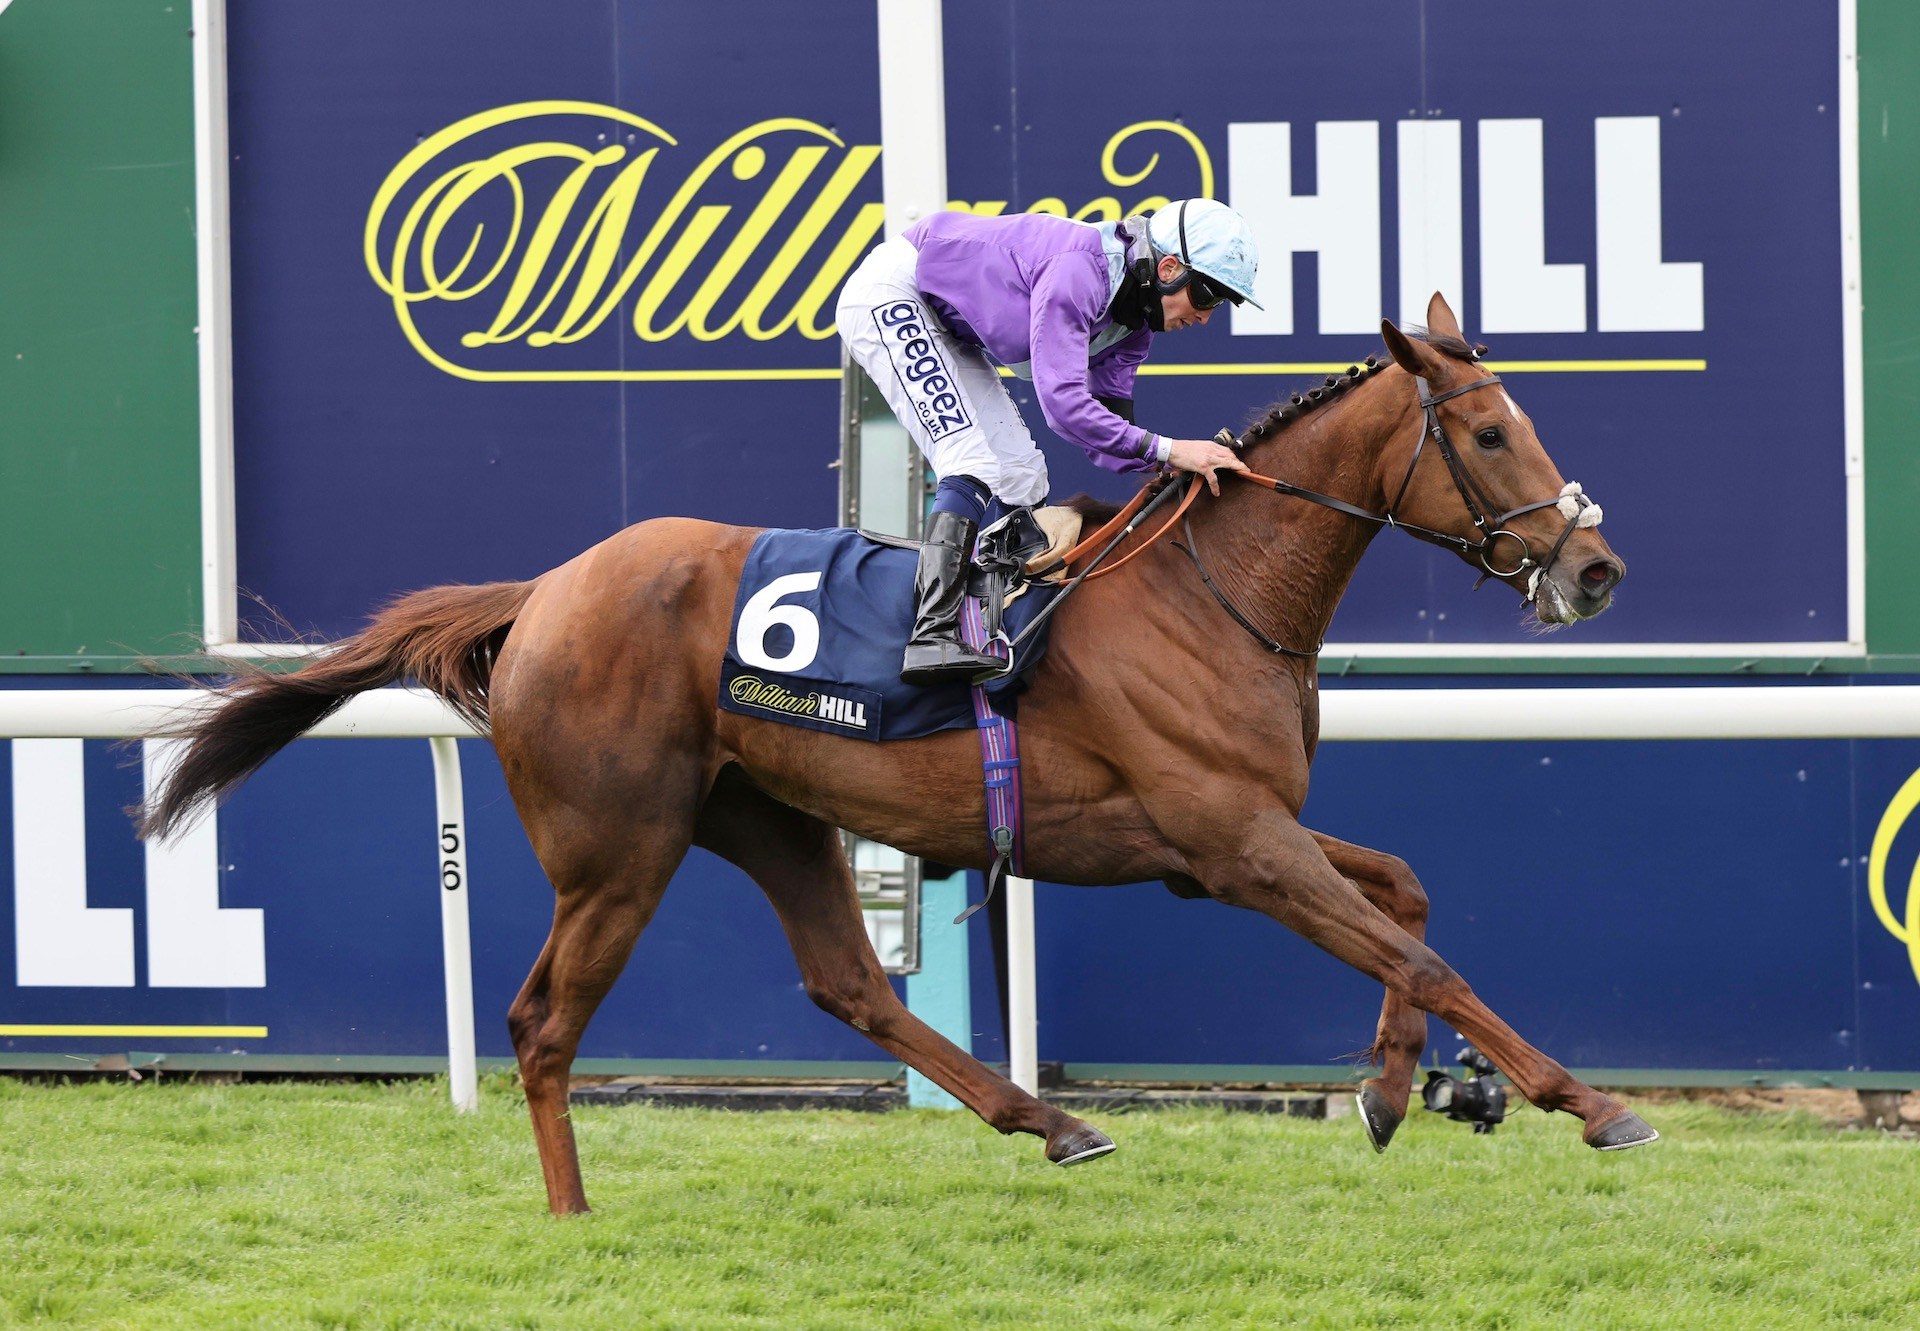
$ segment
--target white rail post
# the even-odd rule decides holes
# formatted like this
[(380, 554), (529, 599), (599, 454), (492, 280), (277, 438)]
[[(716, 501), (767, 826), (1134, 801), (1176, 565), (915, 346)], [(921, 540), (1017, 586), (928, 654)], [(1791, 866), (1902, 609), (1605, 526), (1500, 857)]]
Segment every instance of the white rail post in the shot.
[[(948, 206), (942, 0), (876, 0), (882, 186), (886, 238), (894, 239), (918, 221)], [(939, 879), (923, 884), (921, 970), (908, 978), (908, 1004), (914, 1014), (965, 1051), (972, 1051), (968, 930), (946, 925), (954, 912), (964, 904), (964, 876), (957, 887)], [(907, 1080), (909, 1102), (917, 1108), (959, 1108), (959, 1102), (926, 1078), (910, 1070)], [(917, 530), (917, 513), (908, 530)]]
[(877, 0), (882, 157), (881, 166), (886, 238), (896, 237), (919, 220), (948, 206), (944, 83), (943, 14), (942, 0)]
[(1039, 1093), (1034, 897), (1034, 882), (1029, 878), (1009, 876), (1005, 884), (1007, 924), (1008, 976), (1008, 1048), (1010, 1076), (1016, 1085), (1034, 1096)]
[(466, 836), (462, 782), (457, 740), (446, 735), (429, 738), (432, 752), (437, 806), (436, 847), (439, 874), (451, 1100), (457, 1112), (469, 1112), (477, 1108), (477, 1081), (469, 918)]
[(233, 404), (229, 178), (227, 0), (192, 0), (197, 313), (203, 616), (202, 632), (208, 645), (231, 644), (238, 638), (234, 509)]

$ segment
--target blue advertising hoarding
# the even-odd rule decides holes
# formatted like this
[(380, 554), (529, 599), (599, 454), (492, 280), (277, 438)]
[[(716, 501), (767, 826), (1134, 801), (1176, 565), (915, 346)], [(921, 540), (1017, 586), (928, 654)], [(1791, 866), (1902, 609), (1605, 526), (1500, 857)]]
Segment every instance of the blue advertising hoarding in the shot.
[[(1418, 312), (1438, 286), (1485, 341), (1564, 472), (1601, 499), (1630, 575), (1618, 610), (1547, 647), (1519, 635), (1512, 606), (1425, 548), (1382, 541), (1335, 621), (1333, 640), (1419, 651), (1491, 643), (1518, 655), (1654, 644), (1847, 650), (1857, 556), (1850, 537), (1837, 5), (1789, 6), (1760, 23), (1731, 1), (1680, 8), (1636, 0), (1570, 16), (1506, 0), (1472, 7), (1385, 0), (1355, 24), (1337, 3), (1211, 4), (1203, 69), (1140, 70), (1159, 7), (1127, 1), (1098, 9), (1012, 1), (947, 9), (949, 188), (957, 203), (982, 210), (1052, 209), (1092, 219), (1203, 191), (1234, 201), (1262, 239), (1264, 312), (1161, 339), (1138, 392), (1142, 423), (1191, 437), (1245, 421), (1323, 368), (1379, 350), (1378, 317)], [(718, 24), (636, 3), (574, 3), (387, 4), (231, 7), (231, 89), (238, 582), (308, 632), (342, 635), (391, 592), (438, 581), (532, 576), (632, 521), (674, 512), (759, 524), (815, 525), (832, 511), (838, 431), (833, 293), (881, 229), (873, 5), (740, 3)], [(1070, 448), (1048, 444), (1056, 488), (1125, 491)], [(1791, 495), (1794, 539), (1766, 520)]]

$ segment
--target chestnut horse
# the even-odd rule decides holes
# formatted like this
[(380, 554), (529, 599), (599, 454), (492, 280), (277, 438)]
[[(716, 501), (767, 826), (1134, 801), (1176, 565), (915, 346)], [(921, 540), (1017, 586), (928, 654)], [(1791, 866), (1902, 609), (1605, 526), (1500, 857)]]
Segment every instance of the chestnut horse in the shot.
[[(1623, 569), (1591, 523), (1580, 520), (1528, 418), (1480, 364), (1437, 294), (1424, 337), (1382, 324), (1391, 358), (1270, 413), (1243, 437), (1248, 467), (1318, 493), (1308, 499), (1228, 478), (1219, 497), (1200, 496), (1181, 532), (1146, 549), (1121, 576), (1088, 582), (1057, 608), (1047, 654), (1020, 703), (1028, 870), (1039, 879), (1086, 886), (1161, 880), (1180, 897), (1209, 897), (1270, 916), (1386, 986), (1374, 1049), (1381, 1073), (1360, 1087), (1363, 1126), (1382, 1149), (1404, 1116), (1431, 1012), (1491, 1057), (1532, 1104), (1578, 1116), (1588, 1144), (1608, 1150), (1654, 1140), (1655, 1132), (1618, 1101), (1585, 1085), (1513, 1032), (1423, 940), (1428, 899), (1403, 860), (1307, 830), (1299, 821), (1318, 735), (1315, 651), (1368, 541), (1384, 525), (1403, 525), (1452, 547), (1529, 597), (1541, 622), (1566, 624), (1604, 610)], [(508, 1017), (553, 1212), (587, 1209), (568, 1107), (568, 1073), (582, 1035), (691, 844), (716, 852), (752, 876), (778, 913), (813, 1001), (954, 1095), (995, 1129), (1044, 1137), (1049, 1159), (1069, 1164), (1113, 1149), (1099, 1130), (1021, 1090), (927, 1027), (898, 1001), (870, 946), (837, 828), (943, 863), (981, 868), (988, 862), (976, 737), (965, 729), (881, 745), (719, 711), (715, 694), (738, 581), (756, 531), (679, 518), (638, 523), (531, 582), (431, 588), (399, 598), (359, 633), (293, 674), (249, 674), (224, 688), (222, 703), (179, 727), (193, 742), (146, 810), (142, 835), (164, 835), (355, 693), (411, 677), (490, 729), (514, 802), (557, 898), (552, 931)]]

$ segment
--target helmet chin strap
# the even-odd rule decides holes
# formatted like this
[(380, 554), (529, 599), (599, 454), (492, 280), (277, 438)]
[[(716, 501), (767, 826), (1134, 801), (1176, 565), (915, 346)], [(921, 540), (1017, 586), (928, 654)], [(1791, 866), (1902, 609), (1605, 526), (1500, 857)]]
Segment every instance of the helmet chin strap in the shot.
[[(1116, 320), (1132, 327), (1146, 326), (1156, 332), (1165, 332), (1163, 299), (1185, 289), (1193, 279), (1194, 269), (1188, 253), (1184, 221), (1188, 200), (1182, 200), (1177, 215), (1181, 249), (1177, 255), (1166, 255), (1152, 243), (1150, 231), (1151, 211), (1123, 220), (1117, 228), (1131, 247), (1137, 244), (1143, 253), (1131, 262), (1111, 308)], [(1159, 264), (1167, 257), (1177, 258), (1183, 266), (1182, 276), (1170, 282), (1163, 281), (1159, 275)]]
[(1163, 292), (1157, 276), (1157, 266), (1160, 256), (1148, 236), (1150, 213), (1126, 219), (1118, 224), (1118, 230), (1131, 252), (1139, 250), (1141, 255), (1130, 262), (1110, 308), (1112, 318), (1130, 328), (1147, 327), (1156, 333), (1165, 331), (1162, 298)]

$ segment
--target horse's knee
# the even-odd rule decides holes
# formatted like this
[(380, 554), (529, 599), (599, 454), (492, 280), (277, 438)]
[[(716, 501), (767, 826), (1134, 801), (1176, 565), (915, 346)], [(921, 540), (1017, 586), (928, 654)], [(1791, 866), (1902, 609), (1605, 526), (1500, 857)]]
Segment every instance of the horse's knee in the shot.
[(873, 1033), (883, 1024), (885, 1015), (881, 1004), (875, 1003), (872, 987), (859, 981), (837, 976), (808, 976), (805, 981), (805, 989), (812, 1002), (824, 1011), (860, 1031)]
[(522, 1086), (531, 1092), (558, 1087), (564, 1090), (571, 1071), (574, 1051), (560, 1041), (545, 1034), (536, 1034), (524, 1042), (516, 1042), (516, 1052)]
[(1396, 916), (1406, 922), (1425, 925), (1429, 914), (1429, 898), (1418, 878), (1404, 861), (1390, 856), (1386, 874), (1394, 900)]
[(524, 1056), (537, 1038), (540, 1028), (544, 1025), (547, 1009), (542, 999), (519, 997), (510, 1005), (507, 1016), (507, 1023), (512, 1043), (517, 1055)]
[(524, 1085), (550, 1083), (557, 1079), (564, 1081), (570, 1071), (577, 1040), (554, 1028), (544, 999), (537, 998), (529, 1000), (516, 1000), (509, 1010), (508, 1025)]
[(850, 1018), (852, 1011), (851, 1005), (845, 992), (841, 987), (824, 978), (810, 977), (805, 980), (804, 985), (808, 998), (819, 1008), (828, 1014), (844, 1021)]
[(1426, 892), (1409, 865), (1397, 856), (1378, 853), (1373, 863), (1350, 870), (1361, 887), (1380, 908), (1403, 927), (1422, 927), (1428, 919), (1429, 902)]
[(1415, 1008), (1442, 1016), (1467, 990), (1462, 978), (1436, 954), (1421, 946), (1409, 954), (1400, 966), (1395, 987)]

